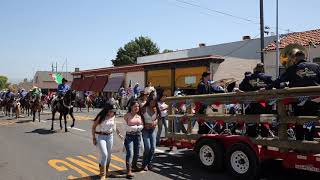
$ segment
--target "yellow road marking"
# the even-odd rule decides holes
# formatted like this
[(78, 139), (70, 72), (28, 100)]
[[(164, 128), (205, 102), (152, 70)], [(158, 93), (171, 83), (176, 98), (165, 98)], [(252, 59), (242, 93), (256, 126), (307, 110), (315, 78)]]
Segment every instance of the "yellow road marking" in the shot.
[[(60, 172), (64, 171), (68, 171), (70, 169), (74, 170), (76, 172), (82, 177), (88, 177), (89, 175), (80, 169), (88, 170), (87, 171), (97, 175), (99, 174), (99, 165), (96, 161), (99, 159), (98, 158), (90, 154), (86, 156), (68, 157), (65, 158), (66, 160), (53, 159), (48, 161), (48, 164), (55, 169)], [(125, 170), (124, 168), (116, 165), (112, 163), (110, 163), (109, 171), (111, 175), (118, 177), (119, 173), (111, 171), (114, 169), (118, 171), (122, 171)], [(125, 161), (120, 158), (116, 156), (112, 155), (112, 160), (125, 164)], [(70, 175), (66, 178), (71, 179), (76, 179), (79, 178), (73, 175)], [(72, 162), (74, 165), (71, 164), (66, 161)], [(96, 160), (94, 161), (93, 161), (87, 158), (90, 158), (94, 160)]]
[(14, 124), (17, 122), (15, 121), (11, 121), (9, 122), (0, 122), (0, 126), (4, 126)]
[(122, 159), (114, 155), (111, 156), (113, 160), (120, 162), (124, 164), (126, 164), (126, 162)]
[[(80, 174), (83, 177), (88, 177), (89, 175), (80, 169), (65, 161), (57, 159), (52, 159), (54, 160), (49, 160), (48, 163), (50, 166), (61, 172), (62, 171), (66, 171), (68, 170), (67, 166), (68, 167), (73, 170)], [(70, 175), (69, 174), (68, 179), (71, 178), (77, 178), (77, 177)], [(58, 166), (58, 163), (65, 165), (66, 166)]]

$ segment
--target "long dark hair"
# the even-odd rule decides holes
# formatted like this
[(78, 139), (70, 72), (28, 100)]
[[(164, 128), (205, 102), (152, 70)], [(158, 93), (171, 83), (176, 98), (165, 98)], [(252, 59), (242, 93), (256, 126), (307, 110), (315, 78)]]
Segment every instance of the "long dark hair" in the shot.
[(98, 119), (98, 124), (101, 124), (105, 119), (110, 109), (111, 111), (111, 108), (109, 107), (104, 107), (98, 114), (93, 121), (97, 121)]
[[(156, 108), (156, 112), (155, 112), (157, 116), (158, 119), (160, 117), (160, 113), (161, 113), (160, 109), (158, 105), (157, 96), (156, 98), (155, 93), (153, 90), (148, 97), (147, 101), (142, 108), (148, 108), (146, 107), (150, 106), (151, 101), (154, 101), (152, 100), (156, 101), (156, 106), (155, 104)], [(145, 123), (144, 117), (142, 113), (141, 114), (141, 118), (142, 116), (143, 123)], [(142, 112), (142, 110), (140, 111)]]
[(132, 100), (129, 105), (128, 107), (128, 111), (130, 114), (132, 110), (132, 106), (135, 106), (133, 105), (138, 104), (139, 106), (139, 112), (137, 114), (141, 115), (140, 111), (141, 113), (141, 109), (139, 102), (136, 100)]

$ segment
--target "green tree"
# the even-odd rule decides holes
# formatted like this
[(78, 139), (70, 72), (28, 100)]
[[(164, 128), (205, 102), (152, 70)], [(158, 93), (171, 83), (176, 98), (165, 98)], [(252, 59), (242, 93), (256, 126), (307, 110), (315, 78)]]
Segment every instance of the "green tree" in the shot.
[(174, 52), (173, 51), (173, 50), (168, 49), (164, 49), (162, 53)]
[(8, 79), (6, 76), (4, 76), (0, 75), (0, 90), (3, 89), (7, 88), (9, 85), (8, 81), (7, 83)]
[(124, 45), (124, 47), (119, 48), (118, 52), (117, 53), (116, 59), (112, 60), (113, 65), (115, 66), (119, 66), (131, 64), (136, 64), (137, 62), (137, 58), (143, 56), (151, 55), (159, 53), (159, 49), (156, 43), (153, 42), (150, 38), (141, 36), (137, 38)]

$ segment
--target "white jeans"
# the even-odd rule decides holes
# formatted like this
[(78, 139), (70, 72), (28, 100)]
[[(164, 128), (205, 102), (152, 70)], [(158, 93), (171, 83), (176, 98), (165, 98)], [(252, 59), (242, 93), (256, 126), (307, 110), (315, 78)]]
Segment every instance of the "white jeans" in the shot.
[(100, 165), (106, 167), (108, 170), (111, 159), (111, 152), (113, 144), (113, 135), (111, 134), (109, 135), (98, 135), (97, 140), (97, 147), (99, 148), (100, 152)]

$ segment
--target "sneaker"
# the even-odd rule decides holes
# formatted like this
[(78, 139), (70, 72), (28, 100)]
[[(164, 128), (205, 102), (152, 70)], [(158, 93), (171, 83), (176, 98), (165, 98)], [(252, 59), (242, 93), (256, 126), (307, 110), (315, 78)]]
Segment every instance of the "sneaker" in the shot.
[(148, 167), (148, 170), (152, 170), (153, 168), (153, 166), (151, 165), (146, 166)]

